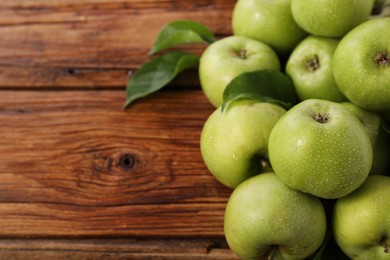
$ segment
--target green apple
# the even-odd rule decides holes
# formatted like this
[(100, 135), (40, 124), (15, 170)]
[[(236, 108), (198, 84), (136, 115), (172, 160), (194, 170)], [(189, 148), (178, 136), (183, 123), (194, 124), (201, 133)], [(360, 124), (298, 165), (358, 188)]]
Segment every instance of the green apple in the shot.
[(201, 153), (204, 163), (217, 180), (226, 186), (234, 188), (244, 180), (263, 171), (268, 162), (267, 157), (267, 148), (269, 135), (273, 127), (286, 110), (278, 105), (267, 103), (263, 103), (256, 101), (247, 99), (247, 100), (236, 101), (229, 105), (222, 113), (219, 107), (212, 113), (204, 124), (200, 139)]
[(374, 0), (320, 0), (291, 0), (291, 9), (293, 17), (299, 26), (311, 34), (328, 37), (342, 37), (355, 27), (360, 24), (368, 20), (369, 17), (374, 6)]
[(353, 103), (361, 107), (369, 110), (380, 111), (390, 110), (390, 18), (377, 18), (379, 19), (370, 20), (358, 26), (348, 33), (340, 42), (334, 54), (333, 66), (333, 70), (336, 82), (342, 93)]
[(357, 106), (354, 104), (350, 102), (343, 102), (339, 104), (341, 104), (345, 107), (349, 109), (361, 122), (365, 128), (365, 129), (367, 133), (370, 138), (372, 144), (375, 145), (378, 134), (379, 128), (380, 130), (381, 119), (380, 115), (372, 111), (367, 110)]
[(334, 236), (337, 243), (344, 253), (353, 259), (364, 259), (371, 260), (390, 259), (390, 176), (372, 175), (356, 190), (350, 194), (337, 200), (334, 209), (333, 224)]
[(307, 34), (297, 25), (292, 16), (290, 0), (276, 0), (272, 1), (266, 0), (238, 0), (235, 5), (232, 16), (232, 27), (234, 35), (241, 35), (256, 39), (265, 43), (272, 47), (279, 55), (287, 55)]
[(276, 174), (283, 182), (291, 187), (325, 199), (332, 199), (344, 196), (351, 192), (361, 185), (369, 174), (372, 165), (373, 155), (371, 142), (365, 129), (357, 117), (341, 104), (331, 101), (316, 99), (309, 99), (297, 104), (281, 117), (272, 130), (269, 139), (268, 153), (271, 165)]
[(385, 174), (386, 170), (390, 165), (390, 136), (387, 134), (385, 132), (381, 125), (381, 116), (375, 112), (364, 109), (357, 106), (350, 102), (342, 102), (341, 104), (350, 110), (361, 122), (365, 128), (367, 133), (370, 138), (373, 149), (373, 162), (370, 174)]
[(338, 88), (333, 75), (332, 65), (333, 55), (340, 40), (312, 35), (306, 38), (294, 49), (289, 58), (286, 65), (286, 73), (293, 81), (295, 89), (300, 100), (313, 99), (311, 98), (323, 99), (338, 102), (347, 100)]
[(323, 242), (326, 230), (326, 218), (324, 209), (319, 198), (300, 192), (285, 185), (280, 180), (274, 173), (263, 173), (247, 180), (241, 184), (234, 190), (229, 199), (226, 207), (224, 221), (224, 228), (226, 239), (230, 248), (234, 252), (242, 259), (304, 259), (314, 253), (320, 246)]
[(222, 104), (223, 92), (227, 84), (233, 79), (241, 73), (265, 69), (273, 69), (280, 70), (280, 63), (277, 55), (269, 46), (261, 42), (242, 36), (230, 36), (221, 39), (209, 45), (201, 56), (199, 67), (199, 76), (202, 89), (209, 101), (216, 107), (220, 106)]

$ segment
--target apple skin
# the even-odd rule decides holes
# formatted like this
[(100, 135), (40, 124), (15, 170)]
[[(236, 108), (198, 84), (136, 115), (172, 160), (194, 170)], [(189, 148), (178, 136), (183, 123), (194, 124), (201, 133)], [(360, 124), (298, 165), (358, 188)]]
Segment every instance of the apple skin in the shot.
[(346, 195), (354, 190), (362, 184), (369, 174), (373, 159), (373, 152), (371, 142), (365, 129), (357, 117), (350, 111), (339, 103), (316, 99), (309, 99), (297, 104), (283, 115), (275, 125), (270, 135), (268, 150), (270, 163), (277, 176), (286, 184), (295, 189), (326, 199), (335, 199)]
[(263, 173), (247, 180), (241, 184), (234, 190), (229, 199), (226, 207), (224, 219), (224, 231), (229, 247), (242, 259), (303, 259), (314, 253), (320, 246), (324, 240), (326, 229), (326, 220), (325, 211), (319, 198), (295, 190), (283, 184), (275, 174), (271, 173)]
[(241, 73), (265, 69), (271, 69), (280, 70), (280, 62), (275, 52), (267, 45), (261, 42), (242, 36), (228, 36), (213, 43), (208, 46), (201, 56), (199, 67), (199, 76), (202, 89), (209, 101), (214, 107), (218, 107), (222, 104), (223, 92), (227, 84), (233, 79)]
[(336, 201), (333, 214), (333, 229), (335, 240), (344, 253), (353, 259), (373, 259), (377, 260), (382, 259), (390, 259), (390, 216), (390, 177), (381, 175), (370, 175), (367, 179), (360, 187), (350, 194)]
[(373, 162), (370, 174), (385, 174), (387, 170), (390, 165), (390, 137), (384, 130), (381, 125), (381, 116), (377, 113), (359, 107), (350, 102), (343, 102), (339, 104), (341, 104), (345, 107), (349, 109), (360, 121), (363, 125), (367, 133), (370, 138), (373, 149)]
[(340, 42), (334, 54), (333, 66), (333, 70), (336, 82), (340, 90), (350, 101), (358, 106), (369, 110), (378, 111), (390, 110), (390, 22), (390, 18), (377, 18), (379, 19), (370, 20), (358, 26), (348, 33)]
[(268, 138), (273, 127), (286, 110), (278, 105), (268, 103), (264, 103), (248, 99), (234, 102), (229, 105), (222, 113), (219, 107), (209, 116), (203, 127), (200, 140), (201, 154), (204, 162), (209, 170), (218, 181), (228, 187), (234, 188), (248, 178), (264, 170), (261, 161), (268, 162), (267, 155)]
[(339, 89), (334, 79), (332, 65), (333, 55), (340, 40), (311, 35), (307, 37), (298, 44), (291, 54), (286, 65), (286, 73), (293, 81), (295, 89), (300, 100), (313, 99), (313, 98), (322, 99), (338, 102), (345, 101), (346, 99)]
[(350, 102), (343, 102), (339, 104), (341, 104), (352, 112), (361, 122), (365, 128), (365, 129), (367, 133), (370, 138), (372, 144), (375, 144), (378, 134), (379, 128), (380, 130), (381, 119), (380, 115), (372, 111), (367, 110), (357, 106), (354, 104)]
[(314, 35), (329, 37), (342, 37), (355, 27), (360, 24), (368, 20), (374, 5), (374, 0), (295, 0), (291, 0), (291, 11), (294, 18), (298, 25), (306, 31)]
[(234, 8), (232, 16), (232, 27), (234, 35), (242, 35), (264, 42), (270, 46), (281, 56), (289, 54), (294, 47), (307, 35), (296, 23), (292, 17), (290, 0), (276, 0), (272, 1), (266, 0), (238, 0)]

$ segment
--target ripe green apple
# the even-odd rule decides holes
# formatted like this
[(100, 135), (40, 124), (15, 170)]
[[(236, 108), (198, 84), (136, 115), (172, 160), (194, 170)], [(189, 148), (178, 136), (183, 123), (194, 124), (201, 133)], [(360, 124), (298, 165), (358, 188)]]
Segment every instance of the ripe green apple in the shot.
[(353, 259), (364, 259), (371, 260), (390, 259), (390, 177), (379, 175), (370, 175), (367, 179), (360, 187), (350, 194), (337, 200), (334, 207), (333, 224), (334, 236), (337, 243), (344, 253)]
[(344, 196), (351, 192), (361, 185), (369, 174), (372, 165), (373, 153), (370, 139), (359, 119), (350, 111), (339, 103), (317, 99), (309, 99), (297, 104), (283, 115), (273, 128), (269, 138), (268, 154), (271, 165), (276, 174), (283, 182), (291, 187), (325, 199), (332, 199)]
[(229, 199), (226, 207), (224, 219), (224, 228), (226, 239), (231, 250), (237, 254), (241, 259), (304, 259), (314, 253), (321, 245), (325, 235), (326, 229), (326, 218), (324, 209), (319, 198), (301, 192), (291, 188), (282, 183), (278, 177), (273, 173), (263, 173), (247, 180), (241, 184), (234, 190)]
[(341, 104), (345, 107), (349, 109), (361, 122), (365, 128), (365, 129), (367, 133), (370, 138), (372, 144), (375, 144), (378, 134), (379, 128), (380, 130), (381, 119), (380, 115), (372, 111), (367, 110), (357, 106), (351, 102), (347, 101), (349, 102), (343, 102), (339, 104)]
[(280, 62), (275, 52), (267, 45), (261, 42), (242, 36), (230, 36), (221, 39), (209, 45), (201, 56), (199, 67), (199, 76), (202, 89), (209, 101), (216, 107), (220, 106), (222, 104), (223, 92), (227, 84), (233, 79), (241, 73), (265, 69), (271, 69), (280, 70)]
[(387, 134), (385, 132), (381, 125), (381, 116), (375, 112), (364, 109), (357, 106), (350, 102), (342, 102), (341, 104), (350, 110), (361, 122), (365, 128), (367, 133), (370, 138), (373, 149), (373, 162), (370, 174), (385, 174), (386, 170), (390, 165), (390, 136)]
[(293, 17), (299, 26), (311, 34), (328, 37), (341, 37), (348, 33), (352, 29), (363, 22), (367, 21), (370, 15), (374, 5), (374, 0), (320, 0), (291, 0), (291, 9)]
[(347, 100), (338, 88), (333, 75), (332, 65), (333, 55), (340, 40), (312, 35), (307, 37), (298, 44), (291, 54), (286, 65), (286, 73), (293, 81), (295, 89), (300, 100), (313, 99), (311, 98), (323, 99), (338, 102)]
[(340, 42), (334, 54), (333, 66), (333, 70), (336, 82), (342, 93), (353, 103), (361, 107), (369, 110), (380, 111), (390, 110), (390, 18), (377, 18), (379, 19), (370, 20), (356, 27), (345, 36)]
[(292, 16), (290, 0), (276, 0), (272, 1), (266, 0), (238, 0), (235, 5), (232, 16), (232, 27), (234, 35), (241, 35), (256, 39), (265, 43), (272, 47), (279, 55), (288, 55), (294, 47), (306, 36), (306, 33), (297, 25)]
[(235, 101), (228, 106), (223, 112), (218, 108), (212, 113), (204, 124), (200, 139), (201, 153), (204, 163), (217, 180), (226, 186), (234, 188), (244, 180), (263, 171), (268, 162), (267, 157), (267, 148), (269, 135), (274, 125), (287, 110), (275, 104), (265, 103), (247, 99), (248, 100)]

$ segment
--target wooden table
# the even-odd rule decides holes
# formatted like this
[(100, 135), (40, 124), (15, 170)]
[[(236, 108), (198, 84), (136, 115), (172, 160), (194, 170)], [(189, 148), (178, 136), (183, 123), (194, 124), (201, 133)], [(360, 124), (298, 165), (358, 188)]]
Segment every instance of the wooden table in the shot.
[[(169, 87), (135, 103), (126, 111), (121, 110), (125, 99), (125, 88), (129, 75), (150, 59), (147, 54), (164, 23), (180, 19), (190, 19), (206, 24), (219, 38), (231, 34), (231, 12), (236, 1), (230, 0), (159, 0), (1, 0), (0, 7), (0, 259), (7, 259), (217, 259), (230, 259), (235, 257), (226, 244), (223, 232), (223, 217), (225, 205), (231, 191), (217, 182), (207, 170), (200, 155), (199, 144), (200, 132), (206, 119), (214, 109), (208, 102), (200, 89), (196, 71), (182, 73)], [(198, 54), (202, 52), (204, 45), (180, 47)]]

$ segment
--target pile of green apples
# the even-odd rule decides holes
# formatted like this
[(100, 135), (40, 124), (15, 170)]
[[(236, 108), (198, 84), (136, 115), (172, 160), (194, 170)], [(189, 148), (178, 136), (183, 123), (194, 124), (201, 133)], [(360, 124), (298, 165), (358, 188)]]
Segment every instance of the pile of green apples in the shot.
[[(384, 125), (390, 121), (390, 18), (377, 15), (387, 2), (378, 0), (237, 0), (232, 15), (233, 35), (222, 38), (209, 45), (202, 54), (199, 65), (199, 76), (203, 92), (215, 109), (204, 124), (201, 136), (201, 154), (206, 166), (219, 182), (233, 190), (226, 206), (224, 221), (225, 236), (231, 250), (243, 259), (307, 259), (318, 257), (332, 238), (345, 255), (352, 259), (390, 259), (390, 136)], [(268, 70), (281, 70), (292, 82), (299, 101), (288, 109), (274, 102), (264, 102), (249, 98), (239, 98), (222, 111), (223, 94), (227, 85), (236, 77), (249, 71)]]

